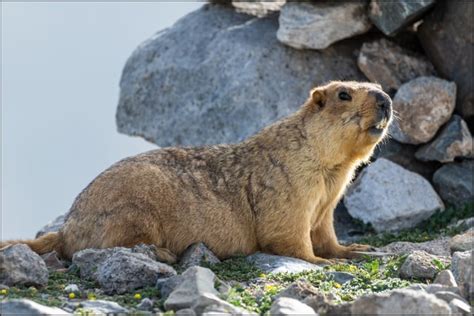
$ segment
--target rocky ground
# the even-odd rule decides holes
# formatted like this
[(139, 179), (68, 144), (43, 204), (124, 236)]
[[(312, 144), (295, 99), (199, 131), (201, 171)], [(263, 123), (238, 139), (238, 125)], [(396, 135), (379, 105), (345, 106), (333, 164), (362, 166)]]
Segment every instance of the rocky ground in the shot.
[[(54, 252), (39, 257), (23, 244), (0, 249), (0, 313), (49, 314), (163, 313), (172, 315), (261, 314), (381, 315), (390, 314), (471, 314), (474, 295), (472, 260), (474, 237), (474, 152), (473, 147), (474, 115), (472, 77), (472, 2), (443, 0), (331, 2), (251, 2), (215, 0), (218, 4), (208, 5), (182, 18), (172, 27), (158, 33), (137, 48), (126, 63), (120, 85), (120, 99), (116, 116), (119, 132), (144, 138), (159, 145), (195, 145), (238, 142), (295, 110), (303, 103), (312, 87), (333, 80), (377, 81), (391, 97), (398, 119), (391, 125), (390, 138), (378, 147), (371, 164), (361, 169), (335, 213), (335, 227), (341, 243), (360, 242), (379, 247), (377, 252), (357, 260), (340, 262), (327, 266), (318, 266), (296, 259), (263, 254), (231, 258), (220, 262), (204, 244), (192, 245), (174, 267), (158, 261), (153, 246), (139, 245), (133, 248), (87, 249), (76, 253), (71, 262), (60, 261)], [(65, 218), (61, 216), (36, 234), (59, 230)]]
[[(25, 245), (18, 244), (1, 250), (0, 291), (2, 314), (14, 313), (59, 314), (73, 313), (78, 314), (134, 313), (139, 314), (162, 313), (171, 315), (252, 314), (309, 314), (334, 315), (368, 313), (381, 316), (387, 313), (414, 314), (469, 314), (472, 309), (474, 287), (472, 272), (472, 257), (474, 245), (474, 217), (447, 222), (445, 216), (453, 218), (452, 214), (437, 213), (421, 225), (426, 231), (417, 228), (393, 233), (367, 234), (359, 241), (378, 246), (378, 252), (356, 260), (338, 262), (332, 265), (320, 266), (297, 259), (260, 253), (245, 257), (236, 257), (221, 261), (203, 244), (192, 245), (183, 255), (178, 264), (171, 266), (158, 261), (152, 245), (138, 245), (133, 248), (87, 249), (76, 253), (71, 262), (60, 261), (54, 252), (39, 257)], [(463, 210), (450, 210), (464, 217), (472, 213), (473, 206), (469, 205)], [(58, 229), (59, 225), (47, 225), (40, 233)]]

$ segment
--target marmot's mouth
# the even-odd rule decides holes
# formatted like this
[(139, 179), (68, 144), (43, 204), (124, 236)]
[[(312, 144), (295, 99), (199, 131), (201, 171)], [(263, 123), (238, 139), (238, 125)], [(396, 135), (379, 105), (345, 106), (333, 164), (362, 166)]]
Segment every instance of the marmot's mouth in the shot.
[(377, 122), (369, 127), (368, 130), (370, 132), (374, 134), (379, 134), (383, 132), (388, 126), (389, 121), (388, 120), (385, 116), (381, 121)]

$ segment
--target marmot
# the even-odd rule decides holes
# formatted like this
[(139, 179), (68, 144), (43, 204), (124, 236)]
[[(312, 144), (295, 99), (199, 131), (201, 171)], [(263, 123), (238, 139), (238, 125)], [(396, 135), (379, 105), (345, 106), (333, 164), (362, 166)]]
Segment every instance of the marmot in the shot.
[(355, 255), (352, 251), (367, 251), (371, 246), (356, 244), (345, 246), (339, 244), (333, 226), (333, 211), (358, 166), (369, 159), (375, 146), (386, 134), (392, 115), (391, 100), (378, 84), (336, 81), (313, 89), (307, 101), (293, 114), (265, 128), (257, 134), (238, 144), (187, 148), (166, 148), (150, 151), (118, 162), (102, 173), (81, 192), (74, 202), (62, 229), (56, 233), (49, 233), (37, 239), (28, 241), (6, 241), (1, 246), (23, 242), (40, 254), (56, 250), (63, 258), (71, 258), (74, 253), (85, 248), (128, 247), (141, 243), (157, 245), (161, 261), (172, 262), (192, 243), (204, 242), (221, 260), (237, 254), (246, 255), (259, 251), (298, 258), (314, 263), (327, 263), (329, 258), (350, 258)]

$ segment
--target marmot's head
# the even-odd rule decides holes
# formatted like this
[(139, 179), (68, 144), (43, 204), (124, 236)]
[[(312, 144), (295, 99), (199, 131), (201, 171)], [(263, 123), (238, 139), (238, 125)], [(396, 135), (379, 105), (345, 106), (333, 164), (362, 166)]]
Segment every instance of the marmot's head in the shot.
[(347, 82), (335, 81), (323, 86), (317, 87), (311, 91), (309, 100), (305, 105), (309, 118), (307, 122), (309, 131), (315, 133), (314, 137), (317, 142), (324, 142), (324, 146), (329, 146), (329, 141), (335, 149), (360, 159), (365, 160), (369, 158), (376, 144), (386, 135), (388, 127), (392, 119), (392, 103), (390, 97), (382, 90), (380, 85), (371, 83)]

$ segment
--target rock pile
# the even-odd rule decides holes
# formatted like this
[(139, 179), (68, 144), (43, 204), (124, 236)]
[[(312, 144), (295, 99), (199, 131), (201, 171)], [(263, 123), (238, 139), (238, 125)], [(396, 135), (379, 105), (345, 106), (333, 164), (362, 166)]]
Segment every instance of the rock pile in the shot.
[[(241, 3), (234, 1), (231, 5), (206, 5), (178, 21), (173, 27), (159, 33), (138, 47), (127, 62), (122, 74), (120, 99), (117, 111), (117, 124), (120, 132), (141, 136), (160, 145), (198, 145), (240, 141), (274, 121), (294, 111), (306, 98), (310, 87), (332, 80), (367, 80), (380, 83), (393, 98), (393, 105), (398, 119), (392, 124), (390, 145), (379, 148), (377, 157), (387, 159), (402, 166), (388, 165), (383, 171), (370, 166), (349, 192), (345, 201), (350, 214), (366, 223), (372, 224), (378, 232), (413, 227), (438, 209), (453, 205), (460, 206), (473, 201), (472, 174), (474, 113), (472, 109), (472, 47), (469, 11), (473, 4), (436, 3), (432, 0), (391, 2), (372, 0), (369, 5), (366, 1), (328, 3), (290, 2), (281, 1), (270, 9), (262, 2)], [(388, 176), (368, 182), (367, 174), (383, 172)], [(430, 182), (422, 181), (404, 169), (420, 174)], [(390, 215), (380, 223), (381, 213)], [(370, 195), (370, 203), (360, 200)], [(380, 191), (378, 198), (370, 192)], [(454, 31), (452, 23), (459, 27)], [(410, 203), (416, 206), (409, 210)]]

